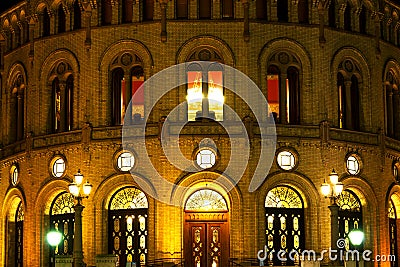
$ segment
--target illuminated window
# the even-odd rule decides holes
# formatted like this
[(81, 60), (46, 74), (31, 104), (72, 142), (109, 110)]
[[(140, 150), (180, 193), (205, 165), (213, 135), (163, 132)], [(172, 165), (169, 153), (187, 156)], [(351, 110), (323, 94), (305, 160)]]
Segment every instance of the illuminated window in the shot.
[(394, 162), (393, 165), (393, 176), (398, 183), (400, 180), (399, 169), (400, 163), (398, 162)]
[(269, 110), (270, 115), (272, 115), (275, 120), (275, 122), (279, 122), (280, 114), (280, 106), (279, 79), (279, 70), (274, 66), (270, 66), (268, 72), (267, 78), (268, 98), (267, 98), (269, 106), (270, 112)]
[(296, 163), (296, 159), (293, 153), (289, 151), (285, 150), (280, 152), (279, 152), (277, 156), (277, 160), (278, 166), (284, 170), (288, 170), (287, 171), (291, 170), (295, 167)]
[(127, 263), (132, 262), (140, 263), (140, 266), (145, 266), (147, 262), (148, 248), (148, 203), (146, 195), (140, 190), (134, 187), (126, 187), (117, 191), (110, 200), (108, 216), (109, 227), (108, 232), (108, 249), (110, 254), (114, 254), (118, 256), (118, 266), (127, 266)]
[(223, 196), (219, 193), (213, 190), (209, 189), (202, 189), (192, 193), (186, 202), (185, 207), (185, 211), (227, 211), (228, 209), (227, 204)]
[(362, 230), (362, 206), (360, 201), (356, 194), (349, 190), (344, 190), (339, 196), (337, 203), (339, 207), (338, 220), (339, 218), (339, 238), (343, 238), (345, 241), (345, 250), (354, 249), (354, 246), (350, 242), (348, 234), (354, 229), (358, 229)]
[(358, 157), (355, 155), (351, 155), (347, 157), (346, 163), (347, 171), (352, 175), (357, 175), (360, 171), (360, 163)]
[[(265, 198), (266, 244), (266, 252), (278, 251), (282, 250), (287, 251), (296, 251), (300, 253), (304, 248), (305, 244), (304, 235), (304, 216), (303, 201), (299, 193), (294, 189), (288, 186), (279, 186), (270, 190)], [(283, 262), (274, 252), (273, 255), (272, 261), (268, 264), (279, 266), (284, 263), (290, 266), (294, 264), (293, 258), (287, 258), (287, 262)]]
[(59, 157), (58, 157), (54, 160), (53, 161), (52, 168), (52, 172), (53, 176), (59, 178), (63, 176), (65, 172), (65, 162), (63, 158)]
[(223, 121), (223, 107), (224, 101), (223, 78), (223, 73), (222, 66), (217, 63), (209, 65), (208, 71), (203, 71), (201, 65), (194, 63), (189, 65), (187, 73), (187, 87), (188, 121), (194, 121), (202, 117), (209, 118), (219, 121)]
[(212, 150), (208, 149), (202, 149), (197, 153), (196, 160), (197, 165), (203, 169), (204, 169), (210, 168), (215, 165), (216, 161), (216, 156), (215, 154)]
[(117, 166), (120, 171), (127, 171), (131, 170), (134, 165), (135, 161), (135, 159), (132, 153), (128, 152), (124, 152), (120, 154), (117, 159)]
[[(389, 202), (388, 214), (389, 222), (389, 230), (390, 250), (390, 255), (398, 255), (398, 245), (397, 241), (398, 237), (397, 232), (397, 225), (396, 221), (397, 217), (396, 210), (394, 203), (392, 199), (390, 199)], [(391, 267), (398, 267), (398, 260), (394, 261), (391, 261)]]
[(10, 170), (10, 172), (11, 184), (14, 186), (18, 183), (19, 179), (18, 181), (19, 176), (18, 171), (18, 167), (17, 165), (13, 165)]
[(141, 59), (136, 55), (128, 53), (123, 53), (114, 60), (111, 73), (112, 109), (112, 125), (121, 125), (125, 123), (136, 123), (141, 122), (144, 117), (144, 90), (143, 86), (144, 80), (144, 72), (142, 67), (137, 64), (142, 64)]

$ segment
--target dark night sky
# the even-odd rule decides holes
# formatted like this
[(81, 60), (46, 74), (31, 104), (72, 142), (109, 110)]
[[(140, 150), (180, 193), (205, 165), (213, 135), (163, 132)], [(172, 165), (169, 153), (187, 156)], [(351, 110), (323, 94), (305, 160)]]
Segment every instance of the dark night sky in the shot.
[(1, 12), (13, 6), (14, 5), (18, 4), (16, 3), (23, 1), (21, 0), (0, 0), (0, 12)]

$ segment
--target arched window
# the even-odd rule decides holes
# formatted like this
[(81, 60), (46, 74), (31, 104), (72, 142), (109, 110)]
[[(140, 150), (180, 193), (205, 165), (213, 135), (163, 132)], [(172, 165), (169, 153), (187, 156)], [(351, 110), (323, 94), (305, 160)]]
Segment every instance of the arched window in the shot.
[(267, 69), (267, 95), (268, 103), (270, 106), (270, 116), (274, 117), (277, 123), (300, 124), (300, 72), (299, 74), (300, 65), (299, 60), (293, 56), (285, 52), (279, 52), (278, 54), (274, 54), (269, 61), (269, 65)]
[[(188, 121), (194, 121), (203, 118), (209, 118), (218, 121), (223, 121), (224, 117), (223, 108), (224, 99), (223, 76), (223, 67), (218, 63), (214, 63), (207, 65), (207, 69), (203, 69), (201, 65), (197, 63), (188, 63), (187, 72), (187, 89)], [(203, 53), (212, 54), (212, 52), (206, 49), (204, 49), (199, 52), (200, 56)]]
[(397, 213), (392, 199), (390, 199), (389, 202), (388, 214), (389, 222), (389, 230), (390, 250), (390, 255), (394, 255), (396, 256), (396, 260), (395, 261), (391, 261), (391, 267), (398, 267), (398, 258), (397, 260), (398, 254), (398, 246), (397, 241), (398, 237), (397, 232)]
[(277, 13), (278, 21), (281, 22), (288, 22), (288, 0), (279, 0), (281, 1), (277, 1)]
[[(115, 59), (112, 67), (111, 76), (112, 111), (112, 125), (120, 125), (126, 123), (140, 123), (144, 117), (144, 92), (143, 85), (145, 78), (141, 60), (137, 55), (133, 55), (129, 53), (124, 53)], [(126, 117), (126, 119), (124, 115), (130, 115)]]
[(331, 0), (329, 5), (328, 14), (328, 19), (329, 27), (335, 28), (336, 26), (336, 3), (335, 5), (336, 0)]
[(133, 19), (133, 0), (123, 0), (122, 2), (121, 0), (122, 7), (121, 5), (122, 11), (122, 23), (131, 23)]
[(266, 20), (267, 18), (267, 1), (265, 0), (256, 0), (256, 18), (262, 20)]
[(126, 263), (135, 262), (141, 266), (145, 265), (147, 261), (148, 249), (148, 203), (146, 195), (140, 190), (134, 187), (126, 187), (117, 191), (112, 197), (110, 201), (108, 215), (108, 239), (108, 249), (110, 254), (114, 254), (118, 256), (118, 266), (127, 266)]
[(198, 13), (199, 19), (211, 19), (211, 9), (212, 1), (210, 0), (199, 0), (197, 1), (198, 11), (199, 9)]
[(351, 13), (351, 6), (349, 2), (347, 2), (346, 7), (344, 13), (344, 28), (345, 30), (350, 31), (352, 30), (351, 19), (352, 14)]
[(188, 0), (176, 0), (176, 18), (179, 19), (187, 19), (188, 17)]
[(299, 0), (298, 5), (298, 19), (299, 23), (308, 23), (309, 21), (309, 12), (308, 1), (306, 0)]
[(54, 247), (50, 245), (50, 261), (54, 259), (55, 255), (72, 255), (73, 253), (74, 224), (74, 200), (71, 194), (66, 192), (63, 192), (56, 196), (51, 205), (50, 210), (50, 230), (56, 230), (62, 234), (62, 239), (58, 246)]
[(212, 211), (228, 211), (228, 207), (226, 202), (223, 196), (217, 192), (213, 190), (209, 189), (203, 189), (195, 192), (190, 196), (186, 202), (185, 207), (185, 211), (207, 212)]
[(73, 81), (73, 76), (69, 75), (64, 85), (61, 84), (59, 79), (55, 78), (52, 83), (52, 105), (53, 113), (52, 111), (53, 125), (53, 132), (67, 131), (72, 130), (73, 116), (73, 88), (74, 86)]
[(50, 35), (50, 16), (48, 12), (47, 8), (44, 8), (42, 14), (42, 32), (44, 37)]
[(367, 16), (367, 12), (365, 6), (361, 6), (361, 10), (359, 16), (359, 27), (360, 33), (365, 34), (366, 34), (366, 30)]
[(65, 32), (66, 28), (66, 18), (63, 6), (61, 3), (58, 8), (57, 14), (58, 16), (58, 33), (62, 33)]
[(303, 201), (299, 193), (291, 187), (287, 186), (281, 186), (273, 188), (269, 191), (266, 197), (265, 202), (266, 230), (266, 243), (267, 253), (271, 253), (273, 249), (276, 252), (282, 250), (286, 252), (287, 262), (281, 262), (276, 253), (273, 253), (273, 265), (282, 265), (284, 264), (290, 266), (294, 265), (294, 261), (289, 258), (288, 254), (293, 250), (300, 252), (304, 249), (305, 245), (304, 224), (304, 208)]
[(23, 267), (23, 235), (24, 229), (23, 225), (24, 219), (24, 211), (22, 202), (19, 198), (15, 198), (11, 203), (9, 203), (10, 208), (9, 212), (7, 216), (6, 226), (6, 230), (7, 236), (5, 244), (5, 266), (14, 266)]
[(15, 231), (15, 247), (16, 261), (15, 259), (16, 265), (14, 266), (22, 267), (23, 265), (23, 233), (24, 227), (23, 229), (24, 216), (24, 212), (22, 202), (18, 205), (17, 211), (15, 215), (15, 220), (16, 224)]
[(398, 122), (400, 118), (399, 112), (400, 114), (399, 101), (398, 80), (391, 69), (386, 75), (385, 80), (386, 108), (385, 112), (386, 116), (386, 135), (395, 138), (400, 138), (400, 133), (399, 135), (400, 127)]
[(12, 93), (11, 98), (11, 106), (10, 110), (11, 124), (12, 125), (11, 130), (10, 142), (17, 141), (24, 139), (24, 109), (25, 83), (22, 74), (18, 74), (15, 79), (13, 83)]
[(144, 0), (143, 3), (143, 20), (145, 21), (149, 21), (153, 20), (154, 12), (154, 0)]
[(358, 66), (350, 59), (345, 59), (339, 66), (339, 71), (337, 75), (338, 97), (338, 107), (339, 127), (344, 129), (355, 130), (360, 130), (360, 101), (359, 78), (357, 78), (361, 76)]
[(76, 30), (81, 28), (82, 26), (82, 14), (80, 5), (78, 0), (75, 0), (73, 6), (74, 18), (73, 25), (73, 29)]
[(111, 25), (112, 21), (112, 5), (111, 0), (104, 0), (106, 1), (101, 1), (101, 17), (102, 25)]
[(234, 16), (234, 7), (233, 0), (222, 0), (221, 17), (224, 18), (233, 18)]
[(354, 246), (349, 242), (349, 238), (348, 234), (354, 229), (358, 229), (363, 230), (362, 219), (362, 206), (360, 201), (358, 197), (352, 191), (348, 190), (344, 190), (339, 197), (337, 201), (339, 208), (338, 216), (339, 224), (339, 238), (344, 238), (346, 243), (345, 246), (345, 250), (354, 249)]

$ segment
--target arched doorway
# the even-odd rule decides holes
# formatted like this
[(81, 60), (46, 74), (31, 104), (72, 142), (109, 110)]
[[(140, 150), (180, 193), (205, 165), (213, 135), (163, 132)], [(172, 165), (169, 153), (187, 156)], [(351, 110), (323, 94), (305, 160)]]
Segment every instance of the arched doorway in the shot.
[(136, 263), (136, 266), (145, 266), (147, 261), (148, 247), (148, 201), (146, 196), (140, 189), (133, 187), (124, 187), (113, 194), (109, 204), (108, 221), (108, 249), (110, 254), (114, 254), (118, 256), (118, 266), (127, 266), (127, 263)]
[(189, 267), (223, 267), (228, 266), (229, 252), (229, 235), (228, 212), (228, 208), (226, 200), (221, 194), (214, 190), (208, 189), (200, 189), (189, 196), (185, 205), (184, 240), (185, 263)]
[(53, 201), (50, 208), (50, 230), (57, 230), (62, 234), (62, 238), (60, 243), (56, 247), (50, 246), (50, 259), (51, 263), (50, 266), (54, 266), (55, 255), (73, 255), (74, 221), (74, 200), (71, 194), (64, 191), (57, 195)]
[(23, 204), (19, 198), (15, 198), (11, 205), (11, 207), (8, 215), (7, 224), (7, 250), (6, 248), (7, 254), (7, 266), (11, 266), (22, 267), (23, 265), (23, 231), (24, 213)]
[[(395, 255), (397, 260), (398, 254), (397, 252), (398, 248), (397, 239), (398, 239), (397, 232), (397, 216), (396, 209), (394, 203), (392, 199), (389, 199), (388, 217), (389, 219), (389, 230), (390, 250), (390, 255)], [(391, 263), (391, 267), (398, 267), (398, 260), (389, 262)]]
[[(293, 250), (299, 253), (305, 248), (304, 229), (304, 206), (303, 201), (299, 193), (294, 188), (287, 186), (279, 186), (270, 190), (267, 195), (265, 201), (266, 231), (266, 244), (267, 252), (270, 253), (274, 250), (272, 261), (274, 265), (286, 265), (291, 266), (295, 265), (293, 259), (288, 256)], [(286, 261), (281, 261), (277, 255), (279, 251), (286, 251), (285, 255)]]

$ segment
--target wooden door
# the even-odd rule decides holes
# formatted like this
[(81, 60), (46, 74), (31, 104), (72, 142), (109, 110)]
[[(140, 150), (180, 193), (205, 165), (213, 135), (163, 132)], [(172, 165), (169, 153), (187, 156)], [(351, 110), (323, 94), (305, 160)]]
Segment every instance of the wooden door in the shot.
[(185, 222), (185, 263), (190, 267), (221, 267), (228, 266), (229, 250), (229, 237), (227, 223), (225, 222)]

